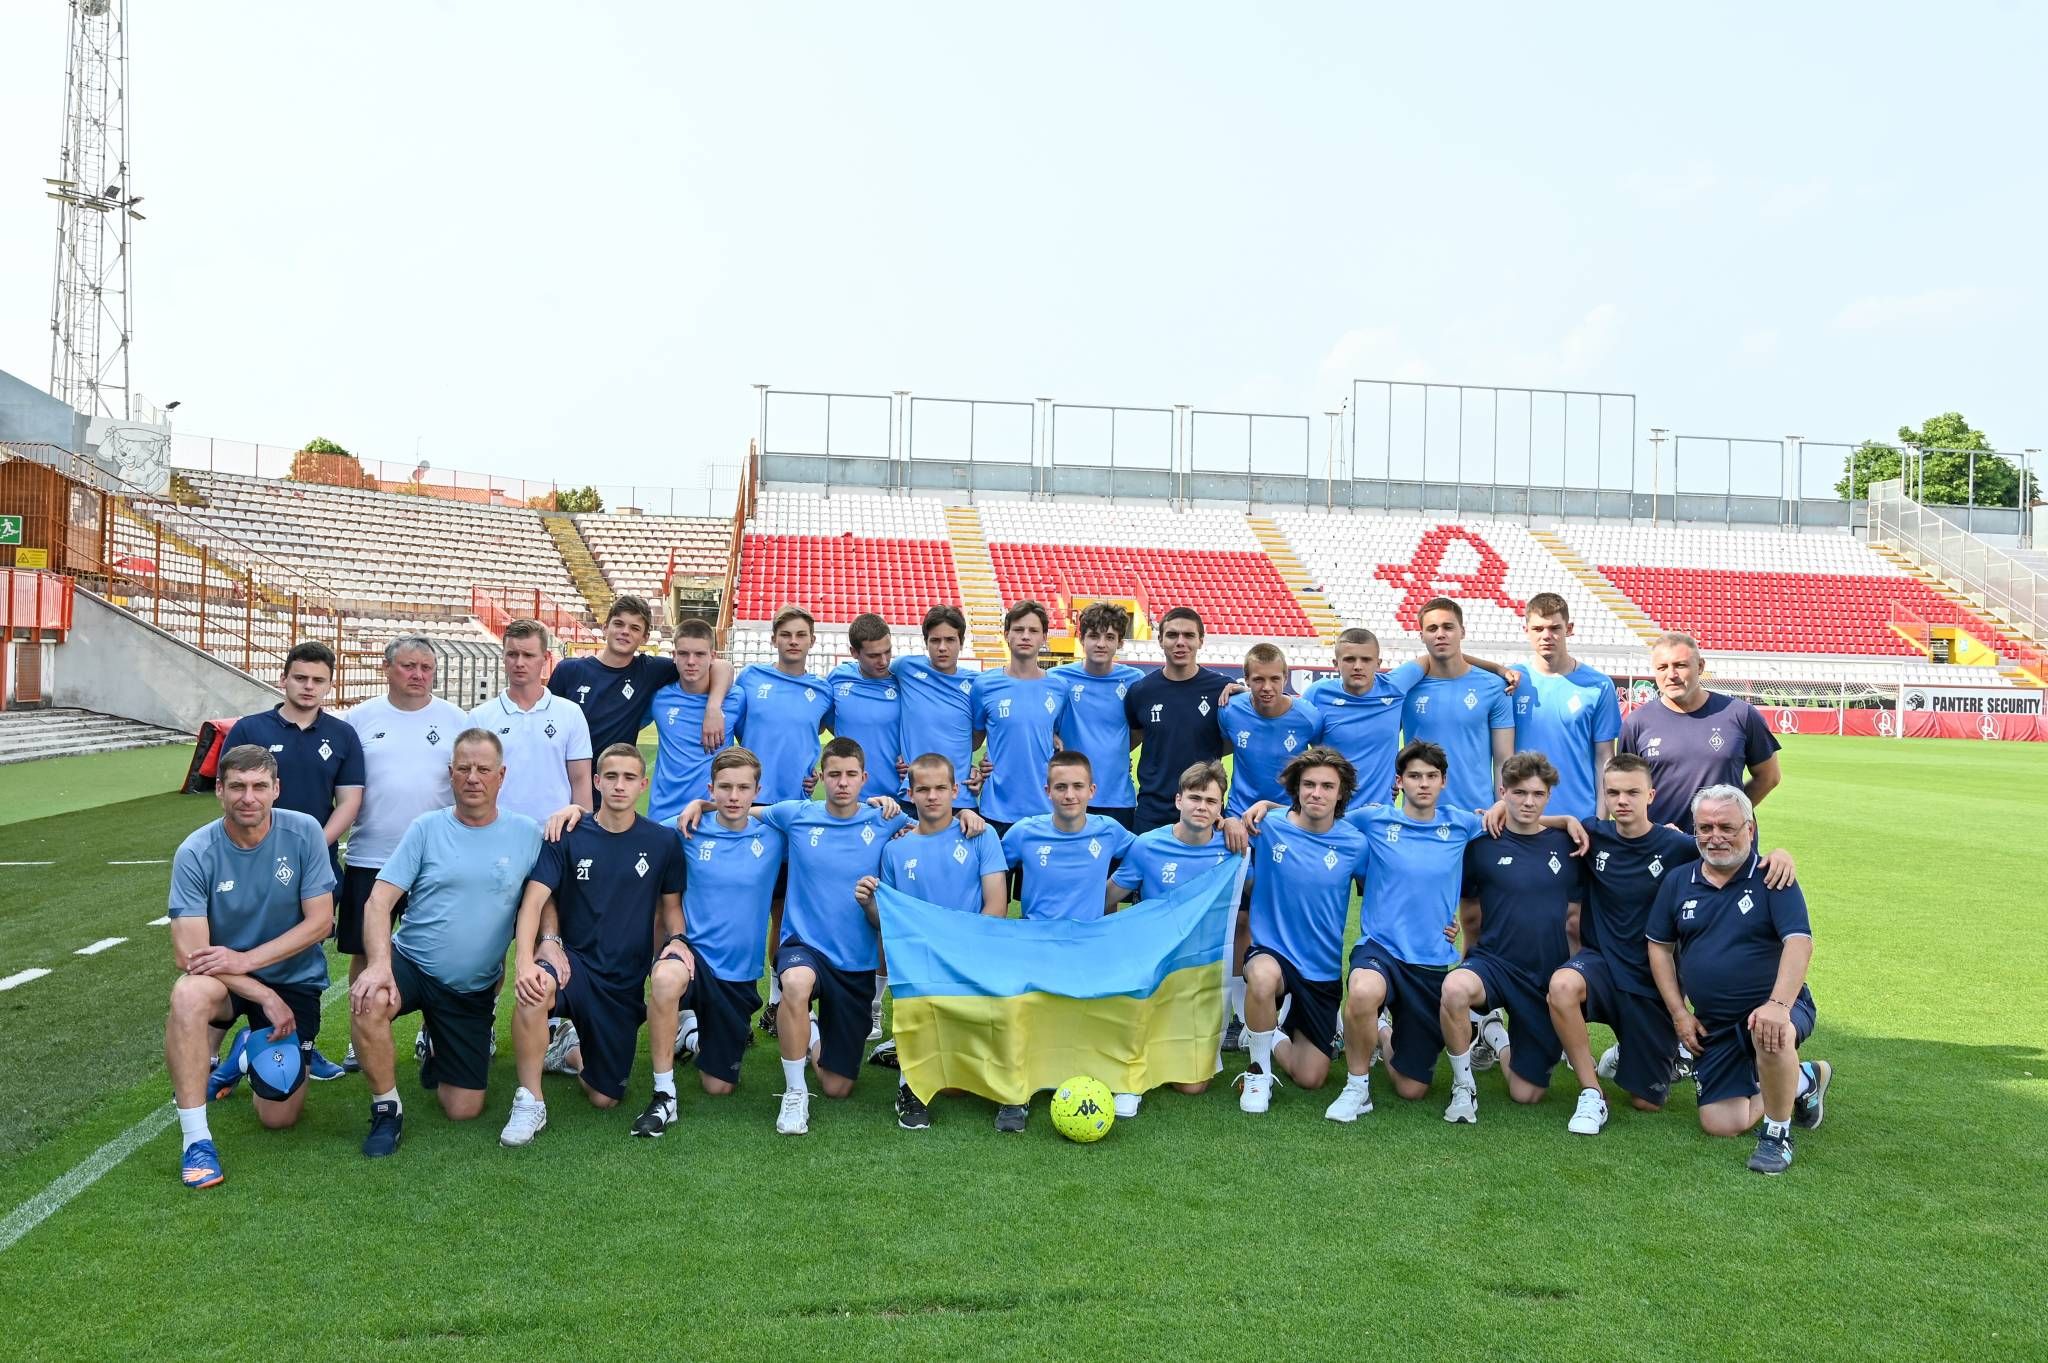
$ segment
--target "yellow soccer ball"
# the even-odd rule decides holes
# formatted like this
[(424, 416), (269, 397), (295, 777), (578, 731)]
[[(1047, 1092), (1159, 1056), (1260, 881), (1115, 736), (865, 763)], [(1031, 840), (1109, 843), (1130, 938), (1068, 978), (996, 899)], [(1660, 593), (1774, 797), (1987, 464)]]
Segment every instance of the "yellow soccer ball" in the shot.
[(1114, 1100), (1111, 1090), (1099, 1080), (1084, 1075), (1074, 1077), (1061, 1084), (1054, 1093), (1050, 1105), (1051, 1119), (1056, 1130), (1067, 1139), (1080, 1143), (1093, 1143), (1107, 1135), (1115, 1123)]

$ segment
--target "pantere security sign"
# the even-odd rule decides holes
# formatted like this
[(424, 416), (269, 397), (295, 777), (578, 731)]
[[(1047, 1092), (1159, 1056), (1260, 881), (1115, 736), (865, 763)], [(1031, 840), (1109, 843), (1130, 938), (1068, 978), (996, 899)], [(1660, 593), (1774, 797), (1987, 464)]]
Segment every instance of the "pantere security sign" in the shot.
[(2004, 687), (1970, 687), (1905, 685), (1900, 688), (1899, 709), (1903, 712), (1918, 712), (1934, 714), (1983, 714), (2033, 716), (2043, 714), (2043, 691)]

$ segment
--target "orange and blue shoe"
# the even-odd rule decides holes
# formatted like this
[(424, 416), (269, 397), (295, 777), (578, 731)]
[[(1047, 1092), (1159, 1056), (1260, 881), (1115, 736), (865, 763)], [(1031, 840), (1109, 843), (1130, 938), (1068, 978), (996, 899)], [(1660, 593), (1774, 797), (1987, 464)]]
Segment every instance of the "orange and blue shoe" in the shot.
[(244, 1027), (233, 1040), (210, 1075), (207, 1088), (209, 1099), (216, 1101), (223, 1100), (232, 1094), (243, 1075), (242, 1061), (253, 1028)]
[(225, 1177), (215, 1144), (209, 1139), (194, 1142), (185, 1148), (182, 1163), (181, 1178), (186, 1187), (196, 1190), (214, 1187), (222, 1183)]

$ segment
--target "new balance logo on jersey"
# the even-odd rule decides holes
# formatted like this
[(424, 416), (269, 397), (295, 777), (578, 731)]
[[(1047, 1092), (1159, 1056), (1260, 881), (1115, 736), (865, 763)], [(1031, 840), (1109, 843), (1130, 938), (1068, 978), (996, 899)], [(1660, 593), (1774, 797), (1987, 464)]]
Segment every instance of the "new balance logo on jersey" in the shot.
[(823, 829), (815, 827), (810, 830), (809, 841), (809, 845), (813, 847), (819, 846), (821, 841)]
[(678, 721), (680, 714), (680, 707), (676, 706), (670, 706), (665, 713), (665, 723), (672, 726)]
[(1516, 707), (1516, 711), (1519, 716), (1526, 716), (1529, 710), (1530, 698), (1525, 695), (1517, 698)]
[(284, 745), (280, 744), (269, 745), (268, 751), (272, 753), (279, 753), (284, 751)]
[(1272, 850), (1271, 859), (1277, 864), (1283, 862), (1285, 853), (1289, 850), (1289, 846), (1283, 842), (1276, 842)]
[(1042, 868), (1048, 866), (1051, 849), (1050, 845), (1041, 844), (1036, 847), (1036, 854), (1038, 863)]
[(236, 882), (232, 879), (228, 879), (218, 883), (215, 893), (228, 893), (234, 890)]
[[(699, 861), (708, 861), (712, 859), (714, 852), (714, 845), (708, 841), (701, 844), (697, 853)], [(760, 844), (757, 840), (753, 845), (757, 856), (759, 855)]]
[(1610, 855), (1608, 851), (1602, 851), (1596, 854), (1595, 862), (1596, 872), (1605, 873)]
[(587, 701), (588, 694), (592, 688), (589, 684), (581, 685), (576, 688), (576, 699), (579, 706), (585, 704)]
[(1084, 690), (1084, 686), (1080, 684), (1075, 684), (1070, 687), (1070, 696), (1073, 702), (1078, 703), (1082, 700)]
[(849, 682), (842, 682), (837, 685), (835, 689), (837, 695), (842, 699), (850, 697), (853, 685)]
[(997, 717), (1006, 719), (1010, 716), (1011, 702), (1010, 698), (1000, 698), (997, 703)]
[(1514, 857), (1510, 856), (1502, 856), (1497, 860), (1497, 865), (1502, 866), (1508, 866), (1513, 864)]
[(1163, 704), (1154, 704), (1150, 708), (1148, 723), (1156, 725), (1162, 722)]
[(1235, 733), (1235, 746), (1240, 749), (1248, 748), (1249, 732), (1244, 730), (1240, 730)]
[(913, 669), (913, 677), (921, 682), (929, 680), (929, 674), (923, 670)]
[(497, 732), (502, 736), (511, 734), (511, 727), (508, 725), (500, 728)]
[(1426, 714), (1430, 697), (1425, 694), (1413, 696), (1413, 704), (1418, 715)]
[[(591, 880), (591, 873), (593, 866), (593, 859), (579, 859), (575, 868), (575, 878), (579, 881), (587, 882)], [(709, 851), (708, 843), (704, 851)]]
[(1161, 884), (1177, 884), (1178, 863), (1174, 861), (1170, 861), (1163, 864), (1160, 871)]
[(770, 698), (773, 688), (771, 683), (763, 683), (757, 686), (756, 694), (756, 698), (762, 700), (766, 700)]
[(649, 869), (649, 863), (646, 856), (643, 852), (635, 862), (636, 876), (644, 878)]
[(1696, 916), (1698, 901), (1694, 899), (1685, 901), (1680, 914), (1680, 921), (1693, 921)]
[(1348, 703), (1347, 699), (1342, 696), (1337, 696), (1328, 700), (1326, 703), (1334, 707), (1339, 708), (1345, 707)]
[(286, 857), (280, 856), (277, 860), (273, 874), (280, 884), (289, 885), (293, 879), (294, 873), (293, 869)]
[(915, 882), (917, 878), (916, 873), (918, 862), (916, 858), (908, 858), (904, 864), (904, 873), (907, 880)]
[(1399, 827), (1395, 825), (1389, 825), (1385, 831), (1385, 842), (1391, 845), (1398, 844), (1399, 840)]
[(1755, 906), (1752, 896), (1745, 892), (1738, 901), (1738, 908), (1743, 915), (1747, 915)]

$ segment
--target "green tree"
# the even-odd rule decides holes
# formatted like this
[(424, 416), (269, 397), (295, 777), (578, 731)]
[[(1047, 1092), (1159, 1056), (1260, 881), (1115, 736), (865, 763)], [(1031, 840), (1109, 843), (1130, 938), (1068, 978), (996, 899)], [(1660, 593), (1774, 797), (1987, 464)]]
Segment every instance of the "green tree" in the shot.
[[(1928, 418), (1919, 429), (1902, 425), (1898, 430), (1898, 445), (1867, 441), (1852, 453), (1852, 471), (1836, 483), (1836, 494), (1848, 499), (1852, 487), (1863, 496), (1872, 482), (1901, 477), (1902, 466), (1908, 466), (1912, 484), (1906, 491), (1929, 505), (1965, 505), (1971, 502), (1973, 462), (1975, 503), (1980, 506), (2026, 506), (2038, 495), (2038, 478), (2030, 478), (2023, 495), (2021, 469), (1996, 453), (1987, 437), (1956, 411)], [(1909, 459), (1899, 446), (1909, 446), (1918, 452)]]
[(586, 486), (579, 488), (558, 490), (555, 495), (555, 510), (568, 513), (592, 513), (604, 511), (604, 505), (602, 497), (594, 486)]

